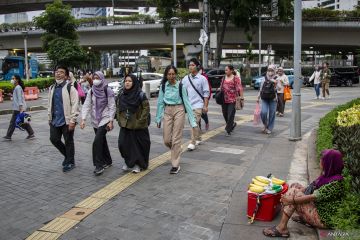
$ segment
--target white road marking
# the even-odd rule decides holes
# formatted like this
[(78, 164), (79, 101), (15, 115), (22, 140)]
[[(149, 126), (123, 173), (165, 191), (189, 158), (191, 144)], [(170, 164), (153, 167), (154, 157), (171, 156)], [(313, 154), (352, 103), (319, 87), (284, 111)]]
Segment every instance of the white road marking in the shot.
[(214, 149), (210, 150), (210, 151), (222, 153), (234, 154), (238, 155), (243, 153), (246, 151), (244, 150), (232, 148), (218, 147), (217, 147)]

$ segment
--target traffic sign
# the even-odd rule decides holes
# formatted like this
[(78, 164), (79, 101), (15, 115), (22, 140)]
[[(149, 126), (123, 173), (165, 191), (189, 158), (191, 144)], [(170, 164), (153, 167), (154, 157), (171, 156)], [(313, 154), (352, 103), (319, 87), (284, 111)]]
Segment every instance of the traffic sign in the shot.
[(201, 44), (201, 45), (205, 46), (208, 40), (208, 36), (204, 30), (202, 29), (201, 28), (199, 41)]

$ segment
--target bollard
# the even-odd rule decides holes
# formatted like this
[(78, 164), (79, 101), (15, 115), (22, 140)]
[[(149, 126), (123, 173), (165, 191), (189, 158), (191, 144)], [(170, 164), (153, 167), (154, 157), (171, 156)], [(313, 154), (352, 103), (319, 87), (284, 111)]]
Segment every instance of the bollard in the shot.
[(150, 83), (149, 82), (145, 82), (145, 93), (147, 98), (150, 99), (151, 97), (150, 87)]

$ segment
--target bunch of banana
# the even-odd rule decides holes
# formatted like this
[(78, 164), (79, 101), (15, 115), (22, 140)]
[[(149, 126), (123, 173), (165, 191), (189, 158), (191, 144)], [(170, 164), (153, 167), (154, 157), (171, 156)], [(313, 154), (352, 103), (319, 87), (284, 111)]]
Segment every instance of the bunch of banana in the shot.
[(257, 184), (250, 184), (249, 186), (249, 190), (252, 192), (257, 193), (261, 193), (265, 191), (264, 187), (256, 185)]
[(272, 176), (271, 180), (273, 184), (279, 185), (283, 185), (285, 182), (286, 181), (273, 177)]
[(267, 184), (270, 184), (270, 180), (268, 178), (261, 176), (256, 176), (255, 179), (260, 182)]
[(259, 186), (264, 187), (269, 186), (267, 185), (270, 185), (263, 182), (256, 180), (258, 179), (253, 178), (252, 181), (252, 183)]

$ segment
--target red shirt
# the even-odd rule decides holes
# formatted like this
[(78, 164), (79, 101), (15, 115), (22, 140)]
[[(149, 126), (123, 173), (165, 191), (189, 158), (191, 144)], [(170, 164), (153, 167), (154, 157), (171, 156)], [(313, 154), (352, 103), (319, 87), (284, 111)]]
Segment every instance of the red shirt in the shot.
[(222, 89), (224, 93), (224, 102), (227, 103), (235, 103), (236, 101), (236, 97), (239, 96), (242, 89), (241, 80), (239, 77), (240, 76), (235, 76), (233, 80), (228, 81), (224, 80), (222, 84)]

